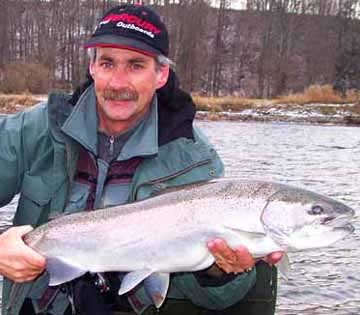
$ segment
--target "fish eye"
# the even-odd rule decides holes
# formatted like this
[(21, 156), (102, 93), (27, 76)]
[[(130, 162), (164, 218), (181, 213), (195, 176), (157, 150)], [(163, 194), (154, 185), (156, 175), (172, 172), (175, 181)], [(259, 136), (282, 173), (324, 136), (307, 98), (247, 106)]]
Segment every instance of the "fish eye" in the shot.
[(310, 210), (307, 212), (311, 215), (319, 215), (323, 213), (324, 213), (324, 208), (320, 205), (316, 205), (312, 206)]

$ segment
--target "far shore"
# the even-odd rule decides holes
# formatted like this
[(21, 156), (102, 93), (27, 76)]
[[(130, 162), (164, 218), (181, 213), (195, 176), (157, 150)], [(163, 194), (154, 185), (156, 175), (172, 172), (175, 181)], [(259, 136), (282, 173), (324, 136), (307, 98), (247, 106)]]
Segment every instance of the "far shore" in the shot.
[[(327, 124), (360, 126), (360, 100), (358, 101), (335, 103), (329, 101), (325, 102), (313, 102), (309, 101), (306, 103), (299, 101), (299, 105), (293, 99), (289, 100), (285, 99), (279, 100), (255, 100), (231, 97), (215, 98), (210, 98), (195, 96), (193, 98), (197, 108), (196, 119), (201, 120), (215, 121), (222, 120), (231, 121), (278, 122), (316, 124)], [(10, 94), (0, 94), (0, 114), (13, 114), (27, 109), (35, 104), (47, 99), (47, 95), (42, 95), (22, 94), (18, 95)]]
[(200, 120), (215, 121), (224, 120), (228, 121), (263, 122), (280, 122), (293, 123), (312, 124), (335, 125), (343, 125), (360, 126), (360, 105), (352, 104), (315, 104), (300, 105), (294, 104), (279, 104), (271, 106), (256, 106), (240, 111), (221, 111), (217, 112), (209, 110), (210, 111), (197, 111), (196, 115), (196, 119)]

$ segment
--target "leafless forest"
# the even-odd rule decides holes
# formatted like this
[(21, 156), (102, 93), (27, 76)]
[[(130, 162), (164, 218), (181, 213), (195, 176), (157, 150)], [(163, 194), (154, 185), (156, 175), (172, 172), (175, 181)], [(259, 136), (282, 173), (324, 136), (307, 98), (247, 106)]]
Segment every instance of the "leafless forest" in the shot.
[[(175, 68), (185, 89), (201, 95), (238, 95), (250, 97), (273, 97), (299, 91), (313, 84), (331, 84), (341, 91), (348, 89), (360, 89), (360, 0), (247, 0), (243, 10), (233, 10), (231, 0), (220, 0), (217, 7), (211, 6), (211, 1), (201, 0), (144, 0), (143, 3), (153, 6), (160, 12), (169, 28), (171, 43), (171, 58), (176, 64)], [(0, 92), (20, 92), (26, 90), (35, 93), (43, 93), (52, 88), (71, 90), (83, 80), (88, 60), (82, 46), (85, 39), (91, 34), (104, 11), (116, 4), (137, 1), (77, 0), (0, 0)]]

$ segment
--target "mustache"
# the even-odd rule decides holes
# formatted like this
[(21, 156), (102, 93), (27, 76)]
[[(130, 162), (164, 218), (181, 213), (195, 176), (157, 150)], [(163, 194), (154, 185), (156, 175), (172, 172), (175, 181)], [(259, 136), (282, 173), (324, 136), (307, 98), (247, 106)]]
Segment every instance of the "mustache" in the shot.
[(108, 89), (104, 90), (103, 95), (104, 99), (106, 100), (121, 101), (137, 101), (139, 97), (138, 93), (134, 90), (132, 90), (128, 88), (123, 88), (121, 89), (114, 90), (112, 89)]

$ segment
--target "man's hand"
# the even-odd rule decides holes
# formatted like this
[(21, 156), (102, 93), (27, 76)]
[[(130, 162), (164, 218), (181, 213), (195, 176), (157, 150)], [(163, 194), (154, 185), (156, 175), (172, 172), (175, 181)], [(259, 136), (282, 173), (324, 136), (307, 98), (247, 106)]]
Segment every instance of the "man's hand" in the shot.
[(276, 252), (271, 253), (262, 259), (270, 265), (274, 265), (275, 264), (281, 260), (283, 255), (283, 252), (280, 251)]
[(11, 228), (2, 234), (0, 236), (0, 274), (15, 282), (23, 282), (30, 281), (34, 279), (43, 272), (46, 264), (46, 259), (34, 251), (23, 242), (22, 237), (24, 235), (32, 230), (32, 226), (20, 226)]
[[(211, 253), (215, 258), (215, 262), (216, 266), (222, 270), (227, 273), (239, 273), (244, 272), (250, 269), (254, 266), (255, 262), (254, 258), (251, 255), (246, 247), (240, 246), (235, 249), (231, 249), (222, 239), (215, 239), (207, 243), (208, 248)], [(263, 258), (263, 260), (270, 264), (274, 264), (278, 262), (282, 257), (282, 252), (274, 252)], [(209, 274), (216, 276), (219, 273), (213, 268), (211, 268)]]

